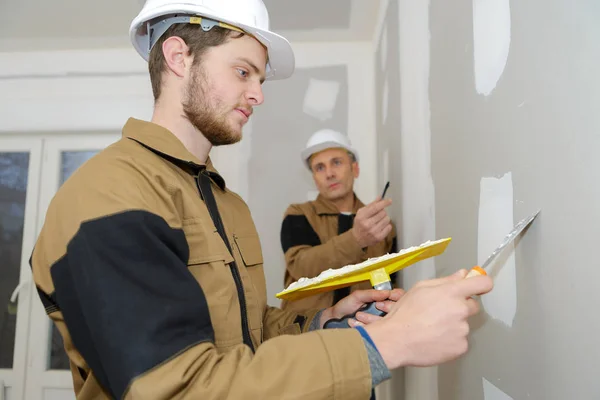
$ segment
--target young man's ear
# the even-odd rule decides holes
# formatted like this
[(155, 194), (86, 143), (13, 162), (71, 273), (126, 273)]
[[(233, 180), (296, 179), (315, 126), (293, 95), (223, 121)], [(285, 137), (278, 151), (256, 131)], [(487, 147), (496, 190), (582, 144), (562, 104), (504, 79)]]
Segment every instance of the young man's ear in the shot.
[(167, 68), (179, 78), (183, 78), (185, 75), (186, 68), (191, 61), (191, 57), (188, 56), (189, 52), (189, 48), (182, 38), (175, 36), (171, 36), (163, 42), (162, 48), (163, 54)]

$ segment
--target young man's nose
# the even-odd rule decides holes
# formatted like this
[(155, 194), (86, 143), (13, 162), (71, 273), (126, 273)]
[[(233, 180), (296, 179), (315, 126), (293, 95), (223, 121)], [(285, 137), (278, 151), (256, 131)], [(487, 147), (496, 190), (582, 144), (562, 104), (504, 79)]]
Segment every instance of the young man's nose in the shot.
[(257, 106), (262, 104), (264, 101), (264, 96), (262, 88), (262, 84), (261, 86), (260, 83), (255, 83), (257, 84), (253, 84), (251, 88), (247, 91), (246, 96), (247, 101), (253, 106)]

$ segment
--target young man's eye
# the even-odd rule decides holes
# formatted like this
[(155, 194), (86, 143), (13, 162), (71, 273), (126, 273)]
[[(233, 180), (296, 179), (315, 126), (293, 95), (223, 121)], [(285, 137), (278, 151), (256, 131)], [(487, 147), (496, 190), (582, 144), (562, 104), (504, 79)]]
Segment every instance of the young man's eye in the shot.
[(238, 72), (241, 77), (246, 77), (248, 76), (248, 72), (242, 69), (237, 69)]

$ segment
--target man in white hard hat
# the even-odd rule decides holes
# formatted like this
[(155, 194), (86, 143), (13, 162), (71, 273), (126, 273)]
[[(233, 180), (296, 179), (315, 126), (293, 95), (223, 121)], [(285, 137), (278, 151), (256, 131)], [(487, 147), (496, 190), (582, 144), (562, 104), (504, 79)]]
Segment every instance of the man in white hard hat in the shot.
[[(62, 185), (52, 201), (31, 259), (33, 275), (43, 306), (62, 334), (70, 361), (75, 393), (79, 400), (96, 399), (367, 399), (374, 385), (389, 376), (389, 369), (410, 365), (435, 365), (465, 353), (467, 345), (467, 318), (479, 308), (471, 296), (491, 290), (491, 279), (483, 277), (464, 279), (464, 274), (422, 283), (402, 296), (401, 291), (358, 291), (328, 309), (296, 314), (267, 306), (260, 242), (249, 211), (242, 199), (230, 191), (208, 158), (212, 146), (233, 143), (241, 139), (242, 127), (263, 99), (261, 84), (264, 80), (289, 77), (294, 68), (293, 52), (287, 41), (269, 30), (267, 10), (261, 0), (149, 0), (131, 25), (131, 36), (136, 49), (148, 63), (156, 103), (151, 122), (129, 119), (123, 129), (123, 138), (88, 161)], [(374, 319), (357, 314), (356, 319), (367, 325), (350, 329), (320, 329), (325, 321), (353, 312), (367, 302), (386, 300), (378, 305), (388, 316)]]
[[(392, 201), (378, 198), (366, 207), (354, 192), (354, 181), (359, 175), (359, 155), (346, 135), (331, 129), (322, 129), (312, 134), (301, 154), (302, 163), (310, 170), (319, 194), (315, 200), (299, 204), (291, 204), (286, 211), (281, 228), (281, 243), (286, 261), (286, 270), (284, 280), (285, 287), (303, 277), (315, 277), (325, 270), (339, 268), (347, 265), (354, 264), (395, 251), (395, 231), (386, 210)], [(282, 308), (288, 310), (302, 311), (329, 307), (348, 295), (351, 291), (370, 288), (369, 282), (314, 295), (293, 301), (283, 301)]]

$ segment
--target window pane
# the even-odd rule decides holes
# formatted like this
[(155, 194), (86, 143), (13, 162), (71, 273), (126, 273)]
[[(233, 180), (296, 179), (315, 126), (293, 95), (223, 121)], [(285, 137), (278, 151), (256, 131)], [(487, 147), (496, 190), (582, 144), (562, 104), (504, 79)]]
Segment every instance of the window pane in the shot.
[(13, 364), (16, 323), (16, 304), (10, 304), (10, 297), (19, 282), (25, 209), (29, 159), (29, 153), (5, 153), (0, 153), (0, 260), (2, 260), (0, 288), (0, 368), (12, 369)]
[(67, 152), (62, 152), (61, 157), (61, 167), (60, 186), (84, 163), (99, 152), (97, 151), (71, 151)]
[[(61, 167), (60, 186), (85, 162), (95, 155), (99, 151), (69, 151), (61, 153)], [(54, 324), (52, 323), (50, 361), (50, 369), (58, 369), (69, 370), (69, 361), (64, 349), (62, 337)]]

